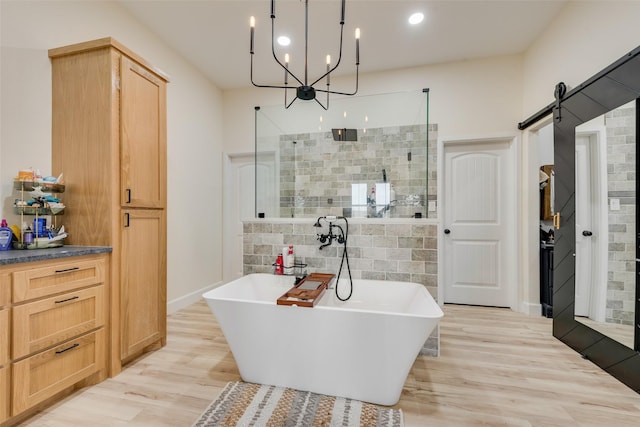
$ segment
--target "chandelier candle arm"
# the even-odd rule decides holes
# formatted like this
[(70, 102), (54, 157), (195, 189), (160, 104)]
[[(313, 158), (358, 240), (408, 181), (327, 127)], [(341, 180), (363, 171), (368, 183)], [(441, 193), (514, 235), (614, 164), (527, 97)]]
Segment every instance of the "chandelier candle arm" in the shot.
[(326, 109), (330, 108), (329, 107), (329, 103), (330, 81), (330, 71), (331, 71), (330, 67), (330, 63), (331, 59), (330, 55), (326, 55), (326, 63), (327, 63), (326, 67), (327, 71), (326, 74), (327, 78), (326, 82), (327, 90), (327, 94), (326, 105), (322, 107)]
[(254, 41), (255, 21), (255, 17), (251, 15), (250, 20), (250, 54), (254, 54)]
[(289, 62), (289, 54), (285, 54), (285, 69), (284, 80), (284, 84), (287, 85), (288, 83), (288, 76), (289, 70), (288, 72)]
[[(255, 19), (252, 15), (250, 19), (250, 51), (251, 59), (250, 63), (251, 71), (250, 69), (251, 82), (254, 86), (264, 88), (276, 88), (285, 89), (285, 108), (289, 108), (296, 99), (309, 100), (314, 100), (327, 111), (329, 103), (329, 94), (335, 94), (352, 96), (356, 94), (358, 90), (359, 70), (359, 48), (360, 30), (358, 27), (355, 32), (356, 40), (356, 80), (355, 91), (351, 93), (333, 91), (329, 90), (330, 86), (330, 74), (341, 64), (345, 14), (346, 4), (346, 0), (341, 0), (340, 33), (340, 37), (339, 54), (338, 59), (333, 67), (331, 66), (330, 55), (327, 55), (326, 72), (317, 79), (313, 83), (309, 84), (308, 75), (308, 40), (309, 36), (308, 25), (309, 21), (308, 14), (308, 6), (309, 0), (305, 0), (305, 27), (304, 82), (289, 70), (289, 55), (285, 54), (284, 64), (277, 58), (275, 47), (275, 0), (271, 0), (271, 12), (270, 16), (272, 23), (272, 54), (275, 61), (284, 71), (284, 85), (264, 85), (255, 83), (253, 79), (253, 64), (255, 29)], [(296, 80), (300, 86), (296, 87), (296, 97), (289, 103), (287, 103), (287, 90), (294, 87), (288, 86), (289, 80), (289, 76)], [(327, 99), (326, 106), (321, 103), (316, 97), (316, 92), (323, 92), (327, 93)], [(327, 90), (317, 89), (313, 86), (326, 77)]]
[(359, 65), (359, 48), (360, 32), (360, 28), (356, 28), (355, 30), (356, 48), (356, 65)]

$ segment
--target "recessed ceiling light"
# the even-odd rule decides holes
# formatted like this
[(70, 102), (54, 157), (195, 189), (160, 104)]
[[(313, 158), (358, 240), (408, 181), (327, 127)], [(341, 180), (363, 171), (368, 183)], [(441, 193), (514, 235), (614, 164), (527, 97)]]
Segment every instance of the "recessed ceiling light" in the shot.
[(289, 37), (285, 36), (279, 36), (277, 40), (279, 45), (283, 46), (287, 46), (289, 45), (291, 41)]
[(424, 14), (419, 12), (416, 12), (411, 15), (408, 20), (411, 25), (416, 25), (423, 21), (424, 17)]

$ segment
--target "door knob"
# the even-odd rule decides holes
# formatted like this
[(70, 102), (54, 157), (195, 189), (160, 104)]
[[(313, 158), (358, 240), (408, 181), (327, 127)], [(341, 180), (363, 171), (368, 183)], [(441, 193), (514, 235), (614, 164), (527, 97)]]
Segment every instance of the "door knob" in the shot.
[(450, 234), (451, 230), (450, 232), (450, 229), (444, 229), (444, 234)]
[(583, 236), (587, 237), (592, 236), (592, 232), (588, 230), (584, 230), (582, 233)]

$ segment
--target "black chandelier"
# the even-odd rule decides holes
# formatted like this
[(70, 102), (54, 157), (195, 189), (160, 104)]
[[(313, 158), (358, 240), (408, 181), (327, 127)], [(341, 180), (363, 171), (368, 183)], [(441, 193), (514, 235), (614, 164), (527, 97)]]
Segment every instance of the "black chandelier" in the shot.
[[(327, 111), (329, 107), (329, 94), (346, 95), (350, 96), (356, 94), (358, 89), (359, 47), (360, 29), (356, 28), (355, 32), (356, 46), (356, 75), (355, 90), (351, 93), (334, 91), (330, 90), (330, 75), (340, 64), (342, 56), (342, 46), (345, 17), (345, 0), (341, 0), (340, 37), (339, 57), (336, 63), (332, 68), (331, 64), (330, 55), (327, 55), (326, 60), (327, 65), (326, 72), (313, 82), (309, 84), (308, 72), (308, 0), (305, 0), (305, 43), (304, 66), (304, 80), (299, 78), (289, 70), (289, 55), (285, 54), (284, 65), (277, 57), (275, 51), (275, 0), (271, 0), (272, 52), (274, 59), (284, 71), (284, 85), (269, 85), (255, 84), (253, 76), (253, 64), (255, 19), (252, 15), (250, 19), (250, 43), (251, 65), (251, 81), (254, 86), (262, 88), (274, 88), (285, 89), (285, 95), (284, 104), (287, 109), (294, 103), (296, 99), (307, 100), (314, 100)], [(323, 92), (327, 94), (326, 105), (319, 101), (316, 96), (316, 92)], [(289, 89), (296, 89), (296, 96), (288, 103), (287, 94)], [(314, 87), (318, 82), (326, 78), (326, 89), (318, 89)], [(289, 77), (296, 81), (299, 86), (289, 85)]]

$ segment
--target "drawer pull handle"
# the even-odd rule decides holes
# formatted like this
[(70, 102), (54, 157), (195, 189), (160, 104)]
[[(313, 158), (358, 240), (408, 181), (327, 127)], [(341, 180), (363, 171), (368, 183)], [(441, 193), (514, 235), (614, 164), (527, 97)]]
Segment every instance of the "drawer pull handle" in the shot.
[(62, 300), (55, 301), (56, 304), (64, 303), (70, 301), (74, 300), (79, 298), (79, 296), (76, 296)]
[(76, 343), (71, 346), (67, 348), (60, 350), (58, 350), (54, 353), (58, 354), (61, 354), (68, 351), (78, 347), (81, 345), (78, 343)]
[(77, 270), (81, 269), (78, 267), (73, 267), (71, 268), (59, 270), (55, 270), (55, 273), (62, 273)]

